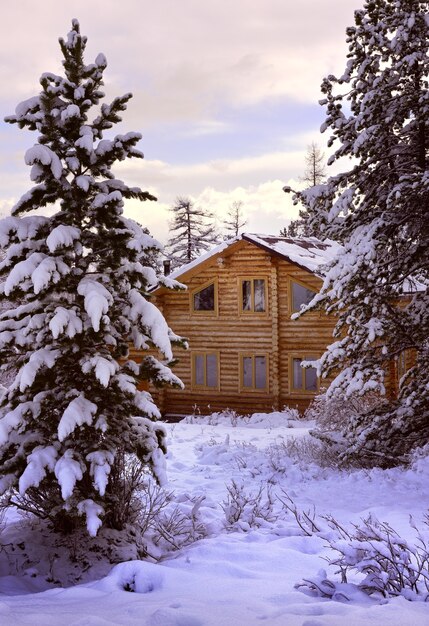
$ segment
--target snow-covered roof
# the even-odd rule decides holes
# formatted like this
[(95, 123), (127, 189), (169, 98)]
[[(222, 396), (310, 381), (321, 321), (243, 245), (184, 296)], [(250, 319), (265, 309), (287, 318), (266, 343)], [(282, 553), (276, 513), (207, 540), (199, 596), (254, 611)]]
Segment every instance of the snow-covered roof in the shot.
[(317, 274), (323, 274), (322, 267), (333, 260), (342, 246), (334, 241), (329, 240), (321, 241), (314, 237), (300, 238), (291, 238), (272, 235), (244, 233), (220, 244), (191, 262), (182, 266), (171, 273), (170, 277), (176, 279), (211, 258), (219, 254), (240, 240), (247, 241), (307, 270)]
[[(328, 239), (322, 241), (314, 237), (306, 237), (292, 238), (273, 235), (242, 233), (236, 237), (226, 240), (191, 262), (182, 266), (171, 273), (167, 278), (173, 280), (178, 279), (211, 258), (220, 255), (227, 249), (241, 241), (246, 241), (317, 275), (323, 277), (328, 266), (343, 248), (341, 244)], [(403, 296), (427, 290), (427, 285), (415, 279), (411, 280), (405, 279), (403, 285), (398, 290)]]
[(175, 279), (199, 265), (213, 256), (215, 256), (227, 248), (234, 243), (241, 239), (241, 235), (227, 240), (216, 246), (207, 252), (190, 262), (181, 266), (172, 272), (169, 276), (170, 278)]
[(342, 246), (336, 242), (329, 240), (322, 241), (314, 237), (298, 238), (282, 237), (278, 236), (255, 234), (242, 234), (244, 239), (270, 251), (280, 256), (289, 261), (317, 274), (323, 266), (333, 261)]

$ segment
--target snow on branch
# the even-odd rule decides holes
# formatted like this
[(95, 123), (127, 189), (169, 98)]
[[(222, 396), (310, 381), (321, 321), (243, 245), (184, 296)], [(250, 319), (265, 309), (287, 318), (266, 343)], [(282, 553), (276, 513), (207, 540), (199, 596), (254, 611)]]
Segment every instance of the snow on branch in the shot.
[(51, 282), (56, 283), (60, 280), (61, 276), (67, 275), (70, 271), (69, 266), (64, 263), (61, 259), (49, 257), (42, 253), (34, 252), (26, 259), (17, 263), (10, 272), (5, 282), (4, 291), (5, 295), (9, 296), (17, 286), (25, 291), (28, 291), (24, 283), (26, 279), (30, 278), (33, 284), (34, 293), (37, 294), (47, 287)]
[(20, 427), (24, 420), (25, 416), (32, 415), (33, 419), (39, 416), (40, 410), (40, 404), (32, 401), (28, 401), (20, 404), (15, 408), (4, 415), (0, 420), (0, 446), (4, 445), (8, 440), (11, 431)]
[(80, 317), (79, 317), (76, 309), (67, 309), (63, 307), (56, 307), (54, 314), (49, 323), (49, 328), (54, 339), (56, 339), (64, 332), (69, 338), (73, 338), (77, 334), (83, 333), (83, 323)]
[(19, 480), (19, 491), (20, 495), (24, 495), (27, 490), (31, 487), (37, 487), (46, 475), (48, 470), (53, 471), (58, 453), (54, 446), (39, 446), (33, 449), (32, 453), (28, 455), (27, 462), (27, 466)]
[(61, 354), (59, 350), (47, 348), (40, 348), (32, 353), (28, 362), (22, 367), (17, 376), (13, 385), (13, 389), (19, 386), (21, 392), (25, 391), (26, 388), (32, 385), (39, 371), (44, 367), (51, 369)]
[(98, 450), (87, 455), (86, 460), (90, 462), (90, 474), (93, 478), (95, 488), (97, 489), (101, 496), (104, 496), (109, 476), (114, 459), (114, 454), (107, 450)]
[(109, 307), (113, 301), (112, 295), (110, 293), (102, 284), (91, 278), (85, 277), (78, 285), (77, 291), (82, 296), (84, 296), (84, 304), (85, 310), (90, 318), (94, 330), (98, 332), (100, 328), (100, 323), (102, 316), (108, 312)]
[(0, 246), (5, 247), (14, 241), (24, 242), (35, 239), (40, 231), (49, 223), (49, 218), (41, 216), (27, 216), (20, 218), (11, 216), (5, 218), (0, 221)]
[(87, 499), (80, 502), (77, 506), (78, 511), (80, 515), (86, 515), (86, 524), (88, 532), (90, 536), (95, 537), (99, 529), (102, 524), (102, 521), (99, 516), (104, 514), (104, 508), (97, 504), (91, 499)]
[(75, 240), (79, 239), (81, 235), (81, 230), (75, 227), (66, 225), (59, 225), (52, 230), (46, 239), (46, 243), (51, 254), (61, 247), (69, 247), (73, 246)]
[(169, 336), (169, 331), (168, 326), (162, 314), (155, 305), (145, 299), (137, 290), (133, 289), (129, 294), (130, 309), (129, 316), (131, 320), (138, 323), (148, 330), (151, 340), (161, 351), (168, 360), (172, 360), (173, 356)]
[(63, 170), (61, 162), (57, 154), (46, 146), (38, 144), (26, 151), (25, 156), (25, 163), (28, 165), (32, 165), (38, 163), (49, 167), (55, 179), (59, 180), (61, 178)]
[(76, 427), (84, 425), (84, 424), (91, 425), (98, 408), (94, 403), (86, 399), (83, 395), (80, 395), (72, 400), (65, 410), (58, 425), (58, 438), (61, 442), (76, 429)]
[(111, 378), (115, 374), (119, 367), (117, 363), (111, 359), (110, 359), (97, 355), (90, 358), (85, 358), (80, 362), (81, 368), (83, 373), (89, 373), (90, 371), (94, 371), (96, 379), (100, 382), (101, 385), (107, 388)]
[(54, 471), (61, 489), (62, 499), (67, 500), (72, 495), (76, 482), (82, 479), (83, 475), (83, 472), (81, 464), (73, 458), (73, 450), (69, 449), (65, 451), (63, 456), (59, 458), (55, 465)]

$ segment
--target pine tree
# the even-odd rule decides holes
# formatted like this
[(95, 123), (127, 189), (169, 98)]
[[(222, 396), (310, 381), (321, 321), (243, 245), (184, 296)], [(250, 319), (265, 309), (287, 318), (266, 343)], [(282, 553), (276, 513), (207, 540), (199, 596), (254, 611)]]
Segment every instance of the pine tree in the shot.
[[(309, 213), (311, 224), (329, 237), (343, 239), (345, 247), (328, 274), (316, 305), (339, 315), (336, 333), (338, 340), (323, 357), (322, 366), (326, 374), (341, 370), (330, 389), (347, 395), (375, 389), (384, 391), (386, 365), (406, 350), (416, 351), (416, 363), (402, 382), (398, 400), (347, 424), (344, 431), (347, 458), (359, 458), (360, 462), (375, 462), (386, 465), (403, 460), (413, 447), (429, 442), (429, 296), (429, 221), (427, 215), (429, 196), (429, 172), (428, 161), (429, 129), (428, 52), (429, 44), (428, 3), (415, 0), (367, 0), (363, 9), (355, 12), (355, 25), (347, 29), (348, 59), (344, 74), (339, 78), (330, 75), (321, 84), (328, 116), (321, 130), (332, 130), (328, 145), (337, 147), (329, 163), (344, 163), (344, 157), (351, 159), (350, 167), (320, 186), (297, 194)], [(398, 304), (404, 291), (415, 291), (411, 301)]]
[(234, 201), (229, 209), (228, 213), (228, 217), (224, 222), (227, 233), (225, 239), (238, 236), (240, 229), (246, 225), (247, 221), (244, 217), (243, 212), (243, 201)]
[[(119, 97), (97, 109), (95, 118), (90, 122), (90, 112), (104, 96), (101, 90), (107, 59), (100, 53), (91, 65), (84, 64), (86, 37), (81, 35), (75, 19), (66, 40), (60, 39), (65, 77), (44, 73), (41, 78), (41, 94), (17, 105), (16, 113), (5, 121), (38, 132), (38, 142), (25, 153), (25, 163), (31, 166), (31, 178), (36, 184), (16, 203), (11, 216), (0, 222), (0, 243), (7, 251), (1, 266), (1, 299), (15, 304), (13, 309), (0, 313), (0, 358), (6, 367), (17, 367), (18, 373), (0, 404), (0, 492), (12, 491), (11, 501), (52, 520), (56, 529), (72, 528), (84, 518), (90, 535), (95, 535), (103, 520), (108, 526), (120, 528), (124, 521), (118, 498), (124, 454), (137, 457), (149, 473), (162, 480), (165, 439), (163, 427), (155, 422), (160, 413), (147, 392), (136, 390), (141, 379), (181, 384), (169, 369), (172, 334), (161, 314), (146, 296), (147, 287), (158, 282), (149, 260), (152, 251), (161, 246), (135, 222), (123, 216), (124, 199), (156, 200), (148, 193), (114, 178), (111, 169), (115, 161), (144, 156), (134, 147), (142, 136), (134, 132), (103, 140), (103, 134), (120, 120), (131, 94)], [(140, 365), (127, 359), (129, 343), (139, 350), (154, 346), (164, 355), (164, 362), (148, 355)], [(49, 206), (57, 210), (51, 217), (23, 214)]]
[(213, 222), (213, 216), (209, 211), (196, 207), (190, 198), (178, 197), (171, 209), (174, 217), (170, 226), (170, 233), (174, 233), (174, 236), (170, 238), (166, 246), (166, 254), (171, 259), (173, 267), (178, 267), (195, 259), (219, 241)]
[(286, 238), (296, 238), (305, 237), (311, 235), (307, 231), (305, 222), (301, 219), (292, 220), (287, 227), (284, 227), (280, 230), (279, 235)]

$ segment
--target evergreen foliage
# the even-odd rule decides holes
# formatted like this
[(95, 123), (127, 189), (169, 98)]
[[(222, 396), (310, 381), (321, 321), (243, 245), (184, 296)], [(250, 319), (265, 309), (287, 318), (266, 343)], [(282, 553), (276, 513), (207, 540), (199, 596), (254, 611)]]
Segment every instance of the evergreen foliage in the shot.
[(184, 264), (191, 262), (218, 242), (218, 236), (213, 221), (213, 216), (209, 211), (196, 207), (190, 198), (182, 197), (178, 197), (171, 209), (173, 215), (173, 219), (170, 228), (170, 233), (175, 233), (169, 240), (166, 246), (166, 254), (171, 259), (173, 268), (179, 267)]
[[(322, 131), (331, 130), (328, 145), (336, 148), (328, 163), (342, 163), (344, 170), (321, 185), (295, 194), (308, 212), (310, 225), (324, 236), (344, 241), (344, 249), (328, 273), (321, 293), (309, 308), (324, 307), (328, 312), (339, 315), (335, 342), (322, 357), (322, 369), (325, 374), (338, 373), (328, 393), (361, 394), (376, 389), (383, 392), (389, 361), (397, 359), (405, 349), (416, 354), (415, 364), (400, 383), (399, 398), (386, 408), (371, 411), (350, 421), (343, 432), (344, 458), (357, 458), (362, 463), (393, 464), (405, 459), (411, 448), (427, 443), (429, 439), (429, 295), (429, 221), (427, 217), (429, 198), (429, 171), (428, 162), (429, 128), (428, 54), (429, 38), (428, 3), (415, 0), (367, 0), (363, 9), (355, 12), (355, 25), (347, 29), (348, 59), (345, 71), (340, 77), (328, 76), (322, 84), (327, 115)], [(412, 298), (404, 298), (404, 292), (413, 292)]]
[(300, 218), (291, 221), (288, 226), (284, 227), (279, 231), (279, 236), (287, 238), (297, 238), (310, 236), (304, 220)]
[[(150, 379), (157, 383), (181, 384), (167, 365), (172, 358), (171, 341), (176, 339), (158, 309), (147, 299), (147, 288), (158, 282), (150, 257), (160, 245), (137, 223), (123, 216), (124, 199), (156, 200), (148, 193), (114, 178), (111, 168), (117, 160), (144, 156), (135, 147), (141, 136), (134, 132), (105, 139), (102, 135), (120, 120), (131, 94), (115, 98), (111, 104), (102, 104), (91, 122), (90, 113), (103, 97), (102, 88), (106, 59), (101, 53), (90, 66), (84, 63), (86, 37), (81, 35), (76, 19), (66, 39), (60, 39), (65, 77), (44, 73), (41, 78), (42, 93), (18, 105), (15, 114), (5, 121), (38, 133), (38, 142), (26, 152), (25, 161), (31, 168), (31, 179), (37, 184), (16, 203), (11, 216), (0, 222), (0, 243), (7, 253), (0, 267), (0, 298), (14, 307), (0, 313), (0, 356), (4, 368), (17, 367), (17, 374), (0, 404), (0, 491), (12, 493), (12, 501), (39, 515), (50, 518), (57, 529), (72, 529), (83, 515), (90, 535), (95, 535), (100, 525), (118, 526), (120, 500), (117, 493), (122, 463), (128, 454), (138, 457), (146, 471), (162, 481), (165, 438), (163, 427), (155, 422), (160, 413), (147, 392), (136, 390), (140, 380)], [(155, 346), (163, 355), (162, 362), (149, 355), (139, 364), (127, 359), (129, 344), (140, 350)], [(51, 217), (23, 215), (44, 207), (55, 207)]]

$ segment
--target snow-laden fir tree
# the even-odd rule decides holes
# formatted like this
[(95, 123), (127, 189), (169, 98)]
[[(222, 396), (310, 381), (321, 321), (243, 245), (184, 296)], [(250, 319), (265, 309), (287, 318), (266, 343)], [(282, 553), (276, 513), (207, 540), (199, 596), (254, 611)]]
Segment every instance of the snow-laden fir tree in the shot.
[[(428, 163), (429, 129), (428, 51), (429, 45), (429, 2), (416, 0), (367, 0), (363, 9), (355, 12), (355, 25), (347, 29), (348, 59), (345, 71), (340, 77), (330, 76), (323, 81), (322, 88), (327, 115), (322, 131), (330, 129), (331, 133), (328, 145), (336, 147), (329, 164), (336, 162), (344, 171), (329, 178), (327, 182), (298, 194), (310, 216), (310, 225), (326, 236), (344, 241), (344, 249), (328, 273), (320, 296), (316, 298), (316, 305), (340, 316), (336, 332), (338, 341), (329, 348), (322, 360), (323, 372), (338, 373), (330, 390), (348, 395), (377, 389), (383, 391), (389, 360), (395, 360), (406, 350), (416, 354), (415, 364), (400, 382), (399, 398), (383, 410), (373, 411), (347, 424), (343, 433), (347, 450), (344, 456), (357, 458), (362, 462), (388, 464), (398, 462), (414, 447), (426, 444), (429, 440), (429, 237), (429, 168)], [(410, 303), (402, 294), (414, 292)]]
[[(104, 96), (101, 89), (106, 60), (102, 53), (88, 66), (84, 61), (86, 38), (80, 34), (76, 19), (66, 39), (60, 39), (65, 77), (48, 73), (42, 74), (40, 94), (18, 105), (15, 114), (5, 120), (38, 133), (38, 142), (25, 153), (25, 163), (31, 167), (31, 178), (36, 184), (16, 203), (11, 215), (0, 222), (0, 243), (7, 253), (0, 267), (1, 298), (16, 306), (0, 315), (0, 357), (4, 367), (16, 367), (18, 372), (0, 405), (0, 492), (12, 491), (12, 499), (37, 514), (51, 518), (57, 528), (72, 526), (80, 519), (85, 520), (89, 533), (94, 536), (103, 520), (109, 527), (121, 526), (117, 486), (124, 455), (135, 455), (159, 481), (163, 476), (164, 428), (155, 422), (160, 413), (147, 392), (136, 390), (141, 379), (162, 383), (180, 384), (167, 365), (172, 358), (171, 341), (176, 339), (159, 311), (146, 297), (147, 288), (158, 281), (148, 259), (158, 244), (135, 222), (123, 216), (124, 199), (155, 200), (149, 193), (114, 178), (111, 168), (116, 161), (143, 156), (135, 147), (141, 136), (134, 132), (103, 139), (103, 134), (120, 120), (131, 93), (93, 110)], [(163, 354), (162, 361), (148, 355), (140, 364), (127, 360), (129, 343), (139, 350), (155, 346)], [(45, 207), (55, 207), (51, 217), (24, 214)]]
[(213, 221), (213, 216), (209, 211), (195, 206), (191, 199), (186, 197), (178, 197), (171, 209), (173, 216), (169, 229), (171, 236), (166, 246), (166, 253), (169, 257), (173, 267), (178, 267), (195, 259), (218, 242), (218, 236)]

